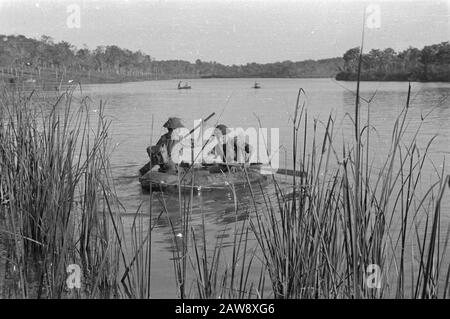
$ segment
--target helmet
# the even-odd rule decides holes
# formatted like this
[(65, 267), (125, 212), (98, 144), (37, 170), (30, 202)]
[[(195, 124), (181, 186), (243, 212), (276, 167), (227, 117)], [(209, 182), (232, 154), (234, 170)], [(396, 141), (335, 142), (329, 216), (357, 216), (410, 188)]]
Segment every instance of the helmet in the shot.
[(220, 131), (223, 134), (221, 135), (226, 135), (230, 131), (227, 126), (223, 124), (220, 124), (216, 126), (216, 129)]
[(180, 128), (185, 126), (181, 123), (181, 119), (176, 117), (170, 117), (166, 123), (162, 126), (168, 129), (175, 129)]

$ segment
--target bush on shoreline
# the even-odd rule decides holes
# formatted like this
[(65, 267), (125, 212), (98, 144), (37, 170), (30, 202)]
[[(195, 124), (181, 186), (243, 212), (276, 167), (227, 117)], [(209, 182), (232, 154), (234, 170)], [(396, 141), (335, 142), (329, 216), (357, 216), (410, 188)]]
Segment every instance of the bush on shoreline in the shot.
[[(441, 42), (443, 43), (426, 46), (421, 50), (411, 47), (401, 52), (397, 52), (390, 48), (383, 50), (373, 49), (367, 53), (362, 54), (361, 59), (361, 81), (410, 81), (433, 82), (450, 82), (450, 42)], [(336, 80), (351, 81), (356, 81), (358, 73), (358, 64), (360, 53), (360, 48), (356, 47), (349, 50), (343, 54), (344, 64), (342, 69), (336, 76)]]

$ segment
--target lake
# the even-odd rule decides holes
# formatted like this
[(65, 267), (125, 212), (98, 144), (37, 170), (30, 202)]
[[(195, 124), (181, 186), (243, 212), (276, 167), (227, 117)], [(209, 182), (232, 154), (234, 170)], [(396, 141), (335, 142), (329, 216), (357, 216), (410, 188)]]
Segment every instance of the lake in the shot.
[[(351, 119), (354, 110), (356, 82), (337, 82), (332, 79), (189, 79), (192, 90), (177, 90), (177, 80), (89, 85), (83, 86), (83, 94), (94, 100), (91, 111), (95, 112), (100, 100), (106, 101), (105, 114), (112, 122), (110, 131), (113, 150), (111, 161), (118, 196), (125, 208), (124, 221), (125, 227), (130, 226), (137, 208), (143, 203), (141, 214), (149, 209), (149, 196), (141, 190), (138, 178), (138, 169), (147, 162), (146, 147), (157, 140), (164, 131), (161, 125), (171, 116), (181, 117), (187, 128), (192, 128), (195, 120), (206, 117), (213, 112), (217, 113), (211, 120), (211, 126), (218, 122), (231, 127), (259, 127), (259, 120), (265, 128), (278, 128), (282, 149), (280, 153), (280, 167), (291, 167), (292, 133), (291, 123), (298, 91), (301, 87), (306, 93), (306, 104), (310, 120), (317, 119), (319, 128), (325, 125), (330, 113), (335, 120), (336, 145), (351, 144), (354, 138)], [(430, 157), (434, 163), (426, 162), (425, 172), (431, 176), (435, 169), (442, 170), (444, 158), (450, 156), (450, 83), (412, 83), (408, 133), (412, 134), (419, 123), (423, 126), (418, 138), (419, 146), (423, 148), (433, 136), (438, 135), (430, 149)], [(374, 167), (378, 164), (377, 160), (386, 149), (390, 140), (395, 119), (405, 105), (409, 83), (399, 82), (362, 82), (361, 95), (368, 100), (375, 94), (370, 106), (370, 119), (374, 129), (373, 151)], [(153, 233), (152, 270), (152, 298), (177, 297), (172, 258), (172, 232), (166, 217), (162, 217)], [(230, 193), (200, 196), (194, 206), (199, 212), (191, 218), (199, 224), (203, 210), (208, 231), (207, 236), (213, 242), (225, 226), (232, 226), (235, 220), (233, 211), (234, 203)], [(167, 203), (175, 219), (178, 214), (178, 200), (176, 196), (166, 196)], [(252, 89), (255, 80), (261, 84), (261, 89)], [(241, 194), (240, 199), (244, 204), (248, 198), (246, 194)], [(365, 118), (368, 107), (363, 103), (362, 112)], [(450, 208), (447, 199), (442, 206)], [(450, 165), (446, 162), (446, 172), (450, 171)], [(283, 182), (290, 183), (283, 177), (279, 177)], [(447, 208), (445, 217), (450, 218)]]

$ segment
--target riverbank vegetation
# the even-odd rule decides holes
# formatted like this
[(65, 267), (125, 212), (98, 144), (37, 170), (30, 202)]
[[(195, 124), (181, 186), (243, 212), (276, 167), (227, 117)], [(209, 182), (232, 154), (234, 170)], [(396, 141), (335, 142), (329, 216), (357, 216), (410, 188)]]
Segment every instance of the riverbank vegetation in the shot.
[[(353, 48), (344, 53), (342, 58), (338, 57), (318, 60), (295, 61), (286, 61), (262, 64), (258, 63), (248, 63), (244, 65), (226, 65), (213, 61), (206, 62), (198, 59), (193, 63), (181, 60), (157, 60), (149, 55), (140, 51), (134, 52), (114, 45), (100, 46), (92, 50), (86, 47), (78, 48), (65, 41), (55, 42), (50, 36), (43, 36), (38, 40), (22, 36), (0, 35), (0, 81), (12, 84), (25, 83), (29, 86), (45, 89), (52, 89), (68, 82), (93, 83), (103, 83), (182, 78), (305, 78), (334, 77), (338, 80), (356, 81), (357, 76), (359, 48)], [(439, 44), (429, 45), (421, 49), (411, 47), (399, 52), (389, 48), (383, 50), (374, 49), (362, 55), (362, 68), (359, 80), (366, 81), (450, 81), (450, 45), (448, 41)]]
[[(2, 89), (0, 111), (0, 229), (3, 246), (6, 250), (6, 277), (0, 279), (4, 283), (2, 295), (8, 298), (28, 298), (101, 297), (118, 296), (118, 271), (121, 260), (120, 249), (120, 229), (116, 227), (117, 206), (111, 182), (108, 161), (107, 134), (109, 123), (103, 119), (101, 106), (98, 118), (91, 118), (86, 98), (80, 101), (81, 107), (73, 108), (73, 88), (56, 98), (43, 98), (36, 92), (26, 93)], [(76, 290), (68, 291), (66, 268), (71, 264), (78, 264), (83, 275), (83, 291)]]
[(297, 62), (287, 61), (264, 64), (252, 63), (230, 66), (211, 61), (209, 62), (198, 60), (193, 63), (181, 60), (159, 61), (147, 54), (140, 51), (133, 52), (114, 45), (106, 46), (99, 46), (91, 51), (88, 47), (78, 48), (65, 41), (57, 42), (47, 36), (43, 36), (38, 40), (19, 35), (15, 36), (0, 35), (0, 81), (19, 83), (33, 83), (50, 88), (72, 81), (84, 83), (101, 83), (152, 80), (178, 78), (205, 78), (274, 77), (327, 77), (334, 76), (342, 64), (342, 58), (334, 58), (315, 61), (311, 60)]
[[(443, 43), (425, 46), (421, 49), (410, 47), (408, 49), (398, 52), (390, 48), (382, 50), (374, 49), (362, 55), (362, 68), (360, 76), (360, 80), (367, 81), (439, 81), (446, 82), (450, 81), (450, 42), (441, 42)], [(343, 56), (344, 63), (343, 70), (336, 75), (336, 80), (346, 80), (357, 81), (358, 60), (360, 51), (359, 47), (348, 50)]]

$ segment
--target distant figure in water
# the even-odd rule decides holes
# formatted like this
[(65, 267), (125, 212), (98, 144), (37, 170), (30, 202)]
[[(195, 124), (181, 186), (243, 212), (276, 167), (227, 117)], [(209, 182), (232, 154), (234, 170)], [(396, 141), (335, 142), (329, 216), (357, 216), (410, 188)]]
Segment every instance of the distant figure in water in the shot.
[(185, 82), (183, 83), (185, 84), (181, 85), (183, 82), (181, 81), (179, 81), (178, 85), (178, 89), (189, 89), (191, 88), (188, 83), (189, 82)]

